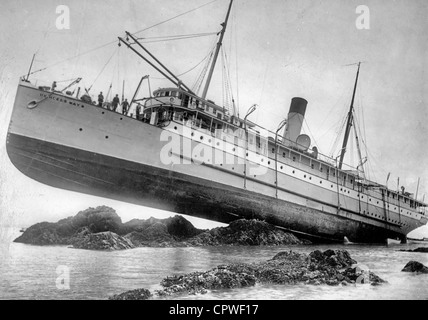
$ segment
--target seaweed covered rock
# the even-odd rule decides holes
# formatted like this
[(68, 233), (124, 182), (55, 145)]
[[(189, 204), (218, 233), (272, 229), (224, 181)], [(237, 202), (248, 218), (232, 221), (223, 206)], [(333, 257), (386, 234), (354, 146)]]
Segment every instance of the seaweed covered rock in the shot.
[(55, 223), (44, 222), (36, 224), (26, 229), (21, 236), (14, 240), (16, 242), (39, 245), (69, 245), (78, 232), (84, 227), (92, 233), (104, 232), (107, 231), (118, 232), (122, 223), (120, 218), (117, 214), (114, 209), (105, 206), (101, 206), (96, 208), (89, 208), (76, 214), (76, 216), (62, 219)]
[(72, 244), (74, 248), (80, 249), (95, 250), (109, 250), (107, 251), (116, 250), (121, 250), (130, 249), (135, 247), (130, 240), (122, 237), (112, 232), (108, 231), (107, 232), (89, 233), (73, 238)]
[[(253, 286), (257, 283), (269, 283), (291, 285), (302, 283), (310, 285), (328, 285), (333, 286), (355, 284), (365, 284), (378, 285), (386, 282), (375, 274), (357, 267), (342, 268), (356, 263), (346, 250), (328, 250), (324, 252), (316, 251), (308, 255), (291, 251), (279, 253), (269, 260), (263, 262), (247, 264), (241, 263), (222, 265), (204, 272), (195, 272), (187, 274), (175, 275), (163, 279), (161, 283), (164, 289), (156, 291), (157, 295), (164, 296), (187, 293), (191, 294), (200, 293), (205, 293), (209, 290), (218, 289), (226, 289)], [(334, 263), (330, 262), (333, 256)]]
[(132, 290), (116, 295), (109, 297), (109, 300), (145, 300), (149, 299), (152, 295), (150, 291), (146, 289), (135, 289), (137, 290)]
[(310, 260), (314, 262), (322, 262), (334, 267), (348, 267), (352, 265), (358, 263), (353, 259), (352, 259), (349, 253), (345, 250), (333, 250), (329, 249), (323, 252), (317, 250), (313, 252), (309, 255)]
[(428, 267), (417, 261), (409, 261), (406, 265), (401, 271), (404, 272), (411, 272), (424, 273), (428, 273)]
[(187, 243), (193, 246), (200, 246), (237, 245), (275, 245), (298, 244), (303, 244), (308, 242), (300, 240), (292, 234), (285, 232), (266, 222), (253, 219), (252, 220), (240, 219), (232, 222), (226, 227), (215, 228), (200, 234), (186, 241)]
[(403, 249), (398, 251), (407, 252), (415, 252), (424, 253), (428, 253), (428, 247), (418, 247), (418, 248), (411, 250), (405, 250)]

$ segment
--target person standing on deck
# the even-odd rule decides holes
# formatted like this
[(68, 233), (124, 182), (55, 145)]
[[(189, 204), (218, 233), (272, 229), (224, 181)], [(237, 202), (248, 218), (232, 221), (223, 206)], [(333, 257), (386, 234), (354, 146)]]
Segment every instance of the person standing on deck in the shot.
[(124, 102), (122, 102), (122, 114), (124, 115), (126, 114), (128, 110), (129, 104), (127, 100), (126, 98)]
[(136, 108), (136, 119), (139, 120), (140, 120), (141, 105), (139, 103)]
[(113, 98), (112, 103), (113, 111), (117, 111), (116, 110), (120, 102), (118, 95), (117, 93), (116, 96)]
[(101, 91), (100, 94), (98, 96), (98, 106), (101, 107), (102, 107), (104, 101), (104, 97)]

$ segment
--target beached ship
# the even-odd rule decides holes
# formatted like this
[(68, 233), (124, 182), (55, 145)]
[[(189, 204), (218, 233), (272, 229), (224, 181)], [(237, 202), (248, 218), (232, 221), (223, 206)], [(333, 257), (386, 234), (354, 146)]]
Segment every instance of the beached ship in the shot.
[[(238, 218), (255, 218), (264, 220), (286, 230), (321, 241), (343, 241), (345, 237), (351, 242), (384, 243), (387, 238), (405, 240), (409, 232), (427, 223), (425, 204), (404, 191), (392, 190), (385, 185), (364, 179), (361, 168), (347, 168), (343, 161), (353, 121), (353, 102), (358, 81), (359, 65), (344, 138), (340, 158), (333, 159), (320, 154), (307, 135), (300, 134), (308, 102), (300, 96), (292, 99), (288, 115), (275, 132), (268, 132), (247, 118), (258, 106), (252, 105), (243, 118), (231, 113), (224, 107), (206, 99), (207, 93), (232, 6), (231, 0), (218, 40), (202, 95), (193, 92), (159, 61), (130, 33), (118, 40), (148, 62), (172, 82), (173, 86), (156, 90), (149, 98), (137, 99), (137, 93), (146, 76), (142, 78), (126, 114), (121, 114), (107, 107), (97, 105), (86, 95), (82, 97), (69, 91), (33, 85), (26, 76), (19, 83), (7, 137), (7, 152), (12, 163), (24, 174), (42, 183), (60, 188), (227, 223)], [(148, 55), (155, 59), (156, 63), (147, 61)]]

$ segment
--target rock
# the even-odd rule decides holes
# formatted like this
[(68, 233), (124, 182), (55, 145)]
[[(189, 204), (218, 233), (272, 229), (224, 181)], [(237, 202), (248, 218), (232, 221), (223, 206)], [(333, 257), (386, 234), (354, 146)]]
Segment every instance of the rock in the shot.
[(323, 252), (317, 250), (309, 254), (309, 259), (313, 262), (318, 263), (322, 262), (334, 267), (348, 267), (352, 265), (358, 263), (351, 258), (349, 253), (345, 250), (332, 250), (330, 249)]
[(428, 267), (427, 267), (421, 263), (416, 261), (409, 261), (406, 265), (401, 271), (404, 272), (411, 272), (424, 273), (428, 273)]
[(209, 245), (213, 246), (224, 245), (248, 245), (252, 246), (257, 245), (275, 245), (298, 244), (308, 243), (300, 240), (292, 234), (291, 234), (279, 229), (272, 225), (265, 222), (253, 219), (252, 220), (240, 219), (232, 222), (226, 227), (221, 227), (210, 230), (200, 234), (186, 241), (189, 244), (193, 246), (204, 246)]
[(122, 293), (117, 295), (112, 295), (114, 296), (107, 298), (110, 300), (145, 300), (149, 299), (152, 295), (152, 294), (149, 290), (145, 289), (135, 289), (137, 290), (133, 290)]
[(105, 232), (84, 234), (80, 236), (75, 237), (72, 242), (73, 247), (77, 249), (98, 250), (110, 250), (108, 251), (117, 250), (121, 250), (130, 249), (135, 247), (130, 240), (122, 237), (112, 232), (109, 231)]
[[(307, 240), (300, 240), (293, 235), (277, 228), (263, 221), (242, 219), (231, 222), (229, 226), (207, 230), (196, 229), (188, 220), (179, 215), (165, 219), (157, 219), (152, 217), (146, 220), (134, 219), (123, 224), (114, 209), (104, 206), (90, 208), (80, 212), (75, 216), (60, 220), (55, 223), (44, 222), (32, 226), (14, 241), (24, 243), (40, 245), (72, 245), (77, 248), (104, 250), (110, 245), (112, 250), (136, 246), (165, 247), (238, 245), (274, 245), (307, 244)], [(343, 263), (340, 260), (336, 261), (338, 256), (334, 251), (330, 263), (334, 265)], [(100, 237), (106, 237), (105, 247), (99, 242)], [(91, 234), (99, 234), (111, 231), (114, 235), (108, 234), (93, 236)]]
[(351, 283), (362, 284), (370, 284), (374, 286), (386, 283), (386, 281), (382, 279), (378, 276), (372, 272), (368, 270), (365, 270), (357, 266), (357, 267), (352, 268), (348, 268), (344, 271), (343, 275), (347, 281)]
[(92, 233), (108, 231), (117, 232), (119, 231), (122, 223), (120, 218), (113, 209), (105, 206), (101, 206), (96, 208), (90, 208), (80, 212), (75, 216), (62, 219), (55, 223), (44, 222), (36, 224), (26, 229), (22, 235), (13, 241), (29, 244), (44, 245), (69, 245), (78, 232), (84, 227)]
[(137, 232), (137, 231), (132, 232), (124, 237), (128, 239), (136, 246), (161, 246), (161, 244), (169, 244), (176, 241), (175, 240), (172, 235), (169, 234), (166, 225), (160, 222), (156, 222), (152, 225), (151, 225), (142, 231)]
[(419, 247), (413, 250), (400, 250), (398, 251), (407, 252), (417, 252), (428, 253), (428, 247)]
[(26, 229), (19, 237), (14, 240), (14, 242), (30, 244), (35, 245), (64, 245), (68, 244), (67, 239), (61, 235), (59, 235), (55, 227), (55, 224), (46, 222), (41, 222), (43, 223), (38, 223)]
[[(237, 288), (253, 286), (257, 283), (268, 283), (292, 285), (301, 283), (311, 285), (347, 286), (353, 283), (379, 285), (386, 282), (373, 273), (356, 267), (343, 270), (343, 264), (356, 263), (346, 250), (329, 250), (323, 253), (315, 250), (308, 255), (291, 251), (280, 252), (271, 259), (266, 261), (255, 263), (237, 263), (226, 265), (221, 265), (204, 272), (195, 272), (167, 277), (161, 281), (162, 290), (155, 291), (158, 296), (168, 296), (185, 293), (190, 294), (204, 294), (208, 290)], [(339, 263), (333, 266), (328, 260), (333, 257)]]

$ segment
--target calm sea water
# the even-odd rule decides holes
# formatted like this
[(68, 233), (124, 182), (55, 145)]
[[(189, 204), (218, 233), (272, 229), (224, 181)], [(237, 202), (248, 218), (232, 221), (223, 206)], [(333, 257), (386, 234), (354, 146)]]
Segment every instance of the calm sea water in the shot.
[[(291, 286), (279, 285), (258, 285), (254, 287), (210, 292), (204, 295), (187, 295), (176, 297), (178, 299), (301, 299), (428, 299), (428, 274), (416, 275), (400, 271), (409, 260), (416, 260), (428, 266), (428, 253), (396, 252), (400, 249), (412, 249), (423, 245), (418, 244), (391, 246), (332, 245), (314, 246), (250, 247), (177, 248), (138, 248), (126, 251), (102, 252), (73, 249), (64, 246), (46, 247), (34, 246), (15, 243), (7, 243), (3, 241), (1, 249), (0, 274), (0, 299), (106, 299), (111, 295), (138, 288), (146, 288), (152, 291), (160, 288), (159, 282), (167, 275), (207, 270), (221, 264), (236, 262), (246, 262), (261, 261), (272, 258), (276, 253), (286, 250), (308, 253), (316, 249), (325, 250), (329, 248), (349, 250), (353, 258), (390, 283), (382, 286), (356, 285), (341, 287), (302, 285)], [(69, 269), (70, 288), (65, 290), (57, 289), (57, 266), (64, 266)]]

